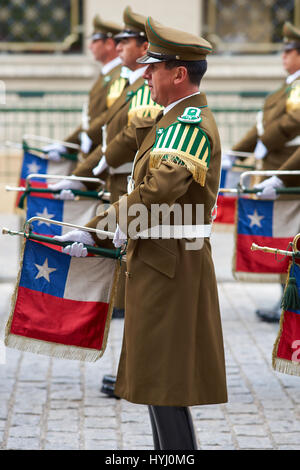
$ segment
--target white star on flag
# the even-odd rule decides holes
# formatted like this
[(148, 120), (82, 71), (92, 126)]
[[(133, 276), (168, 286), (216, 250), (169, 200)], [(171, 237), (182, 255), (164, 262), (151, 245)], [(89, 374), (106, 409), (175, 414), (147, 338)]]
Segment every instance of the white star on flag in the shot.
[(260, 216), (257, 211), (256, 209), (255, 209), (253, 214), (251, 215), (252, 214), (248, 215), (247, 213), (247, 217), (249, 217), (251, 221), (250, 226), (251, 227), (257, 225), (259, 227), (261, 227), (261, 220), (266, 216)]
[[(44, 207), (43, 212), (37, 212), (36, 214), (37, 216), (49, 219), (53, 218), (56, 215), (54, 214), (48, 213), (48, 211), (47, 207)], [(51, 225), (50, 222), (40, 221), (38, 221), (38, 226), (42, 224), (49, 226)]]
[(28, 174), (34, 173), (38, 173), (38, 172), (40, 168), (40, 166), (35, 162), (33, 161), (29, 164), (27, 164), (28, 172)]
[(34, 263), (38, 270), (38, 272), (35, 278), (36, 279), (43, 277), (50, 283), (50, 281), (49, 274), (57, 270), (56, 268), (50, 268), (48, 265), (48, 259), (46, 258), (43, 265), (39, 265), (35, 263)]

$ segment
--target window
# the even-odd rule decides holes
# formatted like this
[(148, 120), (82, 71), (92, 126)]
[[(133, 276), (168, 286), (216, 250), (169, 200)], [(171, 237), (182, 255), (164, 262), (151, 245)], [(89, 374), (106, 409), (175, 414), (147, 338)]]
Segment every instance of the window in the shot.
[(300, 0), (202, 0), (204, 21), (203, 34), (214, 46), (216, 53), (248, 53), (252, 54), (265, 53), (274, 53), (281, 50), (282, 46), (282, 27), (285, 21), (291, 21), (295, 26), (300, 27)]
[(82, 52), (82, 36), (80, 32), (82, 20), (82, 0), (1, 0), (0, 17), (0, 51), (9, 52), (36, 52), (40, 53), (45, 52)]

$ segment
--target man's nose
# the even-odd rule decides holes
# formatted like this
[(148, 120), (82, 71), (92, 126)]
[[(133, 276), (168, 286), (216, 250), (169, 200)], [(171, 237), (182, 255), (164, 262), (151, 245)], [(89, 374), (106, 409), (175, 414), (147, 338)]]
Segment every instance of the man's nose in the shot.
[(151, 74), (149, 68), (149, 66), (148, 66), (145, 71), (143, 75), (143, 78), (147, 80), (150, 78), (151, 78)]

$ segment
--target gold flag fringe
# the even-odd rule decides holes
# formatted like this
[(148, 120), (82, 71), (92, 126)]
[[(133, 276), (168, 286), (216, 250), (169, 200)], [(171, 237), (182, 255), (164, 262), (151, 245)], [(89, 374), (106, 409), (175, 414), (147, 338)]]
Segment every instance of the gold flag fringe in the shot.
[(202, 186), (206, 185), (205, 184), (208, 167), (202, 164), (200, 160), (189, 156), (178, 151), (175, 155), (170, 154), (166, 154), (150, 153), (150, 168), (158, 169), (163, 159), (169, 163), (173, 164), (177, 166), (182, 166), (178, 160), (182, 160), (182, 161), (187, 169), (192, 175), (195, 181)]
[[(238, 281), (249, 282), (257, 283), (261, 282), (270, 283), (279, 283), (281, 282), (281, 278), (280, 274), (264, 273), (242, 272), (238, 272), (234, 270), (233, 271), (233, 275), (234, 279)], [(236, 252), (235, 255), (236, 257)]]
[(102, 356), (104, 351), (103, 349), (99, 350), (78, 347), (38, 340), (31, 338), (15, 335), (10, 333), (5, 340), (5, 346), (25, 352), (29, 352), (42, 355), (64, 359), (94, 362)]
[(278, 372), (290, 375), (300, 376), (300, 363), (298, 362), (294, 362), (286, 360), (278, 357), (274, 358), (272, 363), (273, 367), (274, 370)]
[(21, 275), (25, 245), (26, 240), (24, 238), (20, 260), (19, 269), (15, 287), (11, 301), (11, 311), (6, 324), (4, 342), (5, 346), (22, 351), (64, 359), (92, 362), (96, 361), (104, 354), (107, 344), (109, 330), (111, 321), (115, 295), (116, 293), (120, 270), (120, 261), (116, 260), (114, 264), (114, 272), (110, 295), (109, 304), (104, 332), (102, 346), (101, 350), (80, 347), (45, 341), (13, 334), (10, 332), (17, 296), (19, 283)]
[[(282, 333), (283, 329), (284, 319), (284, 308), (282, 310), (280, 318), (278, 334), (274, 343), (272, 354), (272, 363), (273, 369), (279, 372), (287, 374), (292, 375), (300, 376), (300, 363), (295, 361), (291, 361), (281, 358), (277, 357), (278, 347)], [(285, 289), (288, 282), (291, 266), (290, 264), (286, 281)]]

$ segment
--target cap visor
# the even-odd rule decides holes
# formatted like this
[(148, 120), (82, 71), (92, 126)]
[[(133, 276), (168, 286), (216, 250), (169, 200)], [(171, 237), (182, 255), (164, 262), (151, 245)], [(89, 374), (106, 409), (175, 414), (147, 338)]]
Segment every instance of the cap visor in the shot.
[(114, 34), (114, 39), (119, 40), (133, 37), (137, 37), (139, 36), (138, 32), (128, 32), (124, 31), (119, 33), (115, 35)]
[(148, 64), (162, 62), (164, 61), (156, 58), (151, 57), (146, 54), (146, 55), (143, 56), (137, 59), (136, 62), (142, 64)]

